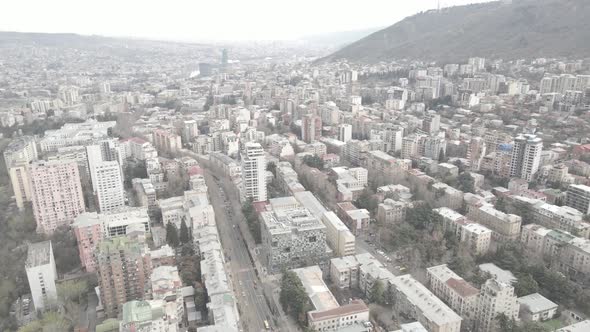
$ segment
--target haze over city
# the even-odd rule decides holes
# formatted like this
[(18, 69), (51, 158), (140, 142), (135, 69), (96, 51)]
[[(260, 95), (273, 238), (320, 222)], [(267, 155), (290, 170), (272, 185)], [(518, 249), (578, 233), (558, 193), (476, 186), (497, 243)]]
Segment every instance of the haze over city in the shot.
[(0, 16), (0, 332), (590, 332), (590, 68), (590, 0), (505, 0), (485, 2), (437, 0), (293, 1), (124, 1), (4, 1)]
[[(234, 0), (226, 1), (193, 1), (189, 0), (149, 1), (134, 0), (128, 1), (105, 0), (101, 1), (87, 1), (59, 0), (53, 1), (24, 0), (20, 1), (6, 1), (0, 13), (0, 30), (27, 32), (70, 33), (182, 41), (242, 40), (293, 40), (304, 36), (388, 26), (406, 17), (421, 11), (437, 8), (439, 2), (435, 0), (370, 0), (359, 2), (333, 0), (317, 1), (310, 0), (292, 1), (259, 0), (249, 1)], [(442, 0), (440, 6), (448, 6), (482, 2), (477, 0)]]

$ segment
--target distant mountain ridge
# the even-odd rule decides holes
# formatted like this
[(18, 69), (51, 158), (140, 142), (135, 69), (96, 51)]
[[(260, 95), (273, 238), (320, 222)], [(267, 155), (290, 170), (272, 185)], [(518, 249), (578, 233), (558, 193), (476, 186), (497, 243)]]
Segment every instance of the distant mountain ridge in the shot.
[(511, 4), (507, 1), (476, 4), (446, 8), (439, 11), (433, 10), (409, 17), (387, 28), (376, 32), (345, 47), (322, 60), (329, 61), (344, 59), (351, 61), (371, 63), (403, 58), (442, 61), (460, 61), (472, 56), (511, 59), (529, 57), (551, 57), (566, 56), (583, 58), (590, 57), (590, 0), (513, 0)]
[(320, 45), (332, 47), (340, 48), (345, 46), (369, 35), (379, 30), (383, 29), (383, 27), (374, 27), (365, 29), (344, 31), (332, 32), (320, 34), (310, 35), (301, 37), (300, 39), (314, 45)]

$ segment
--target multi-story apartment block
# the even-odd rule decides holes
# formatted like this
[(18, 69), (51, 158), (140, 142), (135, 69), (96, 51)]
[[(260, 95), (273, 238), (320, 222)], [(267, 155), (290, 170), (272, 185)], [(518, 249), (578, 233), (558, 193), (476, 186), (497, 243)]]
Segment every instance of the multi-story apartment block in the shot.
[(302, 123), (301, 132), (302, 140), (307, 143), (311, 143), (317, 141), (321, 137), (322, 123), (321, 117), (312, 114), (308, 114), (302, 117)]
[(13, 161), (12, 164), (8, 170), (14, 194), (17, 206), (21, 210), (23, 210), (25, 206), (25, 202), (31, 201), (32, 196), (30, 183), (28, 171), (28, 163), (25, 161)]
[(270, 273), (275, 273), (284, 268), (294, 268), (304, 265), (317, 264), (324, 265), (326, 257), (326, 226), (318, 219), (307, 208), (290, 208), (286, 209), (275, 209), (271, 211), (267, 211), (260, 214), (262, 243), (262, 256)]
[(451, 309), (462, 317), (464, 321), (462, 325), (465, 327), (469, 326), (473, 327), (478, 299), (479, 294), (479, 290), (470, 284), (450, 269), (449, 269), (446, 264), (427, 268), (428, 287), (435, 295), (449, 305)]
[(510, 165), (510, 177), (518, 177), (528, 181), (532, 181), (539, 168), (543, 144), (542, 139), (534, 135), (519, 135), (514, 140)]
[(368, 182), (368, 172), (365, 168), (359, 167), (355, 168), (339, 167), (333, 167), (330, 172), (336, 176), (336, 184), (338, 192), (338, 197), (336, 198), (340, 201), (351, 201), (356, 199), (364, 189)]
[(241, 156), (241, 169), (243, 190), (244, 198), (252, 198), (254, 202), (267, 201), (266, 172), (266, 159), (264, 151), (259, 143), (250, 142), (246, 144)]
[(385, 225), (390, 225), (394, 224), (399, 223), (405, 220), (406, 209), (407, 209), (409, 204), (405, 202), (400, 201), (396, 201), (392, 199), (386, 199), (378, 205), (378, 209), (376, 219), (380, 224)]
[(41, 150), (45, 152), (50, 151), (57, 151), (59, 147), (74, 146), (81, 146), (90, 144), (101, 138), (107, 138), (116, 124), (116, 121), (99, 122), (95, 120), (87, 120), (86, 122), (80, 123), (67, 123), (62, 126), (62, 128), (55, 130), (46, 130), (44, 136), (40, 141)]
[(168, 130), (158, 129), (153, 131), (153, 140), (155, 148), (161, 151), (172, 153), (176, 152), (182, 148), (182, 141), (180, 136)]
[(355, 237), (352, 233), (334, 212), (330, 211), (325, 213), (324, 213), (321, 219), (326, 228), (326, 238), (328, 243), (334, 252), (334, 256), (343, 256), (354, 255), (356, 250), (355, 245)]
[(133, 240), (125, 236), (119, 236), (104, 240), (98, 245), (98, 249), (96, 253), (99, 279), (100, 294), (105, 313), (109, 317), (116, 317), (120, 312), (124, 303), (134, 300), (141, 300), (149, 293), (150, 285), (149, 279), (152, 272), (151, 261), (147, 248), (143, 242), (137, 240)]
[(34, 137), (30, 136), (23, 136), (12, 139), (6, 147), (3, 153), (6, 168), (10, 168), (14, 161), (20, 161), (25, 163), (29, 163), (39, 158), (38, 157), (37, 146)]
[(590, 214), (590, 186), (573, 184), (568, 187), (566, 199), (566, 205), (571, 207), (585, 214)]
[(458, 315), (442, 301), (419, 282), (409, 275), (402, 275), (389, 280), (389, 284), (390, 290), (393, 295), (394, 309), (410, 318), (412, 318), (421, 323), (428, 331), (437, 332), (457, 332), (461, 330), (462, 318)]
[(97, 247), (103, 239), (112, 237), (125, 235), (136, 230), (150, 232), (150, 220), (146, 208), (136, 208), (128, 207), (114, 212), (104, 213), (88, 212), (78, 215), (72, 225), (73, 230), (77, 240), (81, 264), (85, 268), (87, 272), (92, 272), (96, 271), (96, 260), (94, 254)]
[(444, 230), (452, 233), (458, 238), (460, 242), (464, 243), (476, 254), (484, 254), (488, 252), (490, 246), (492, 235), (492, 231), (485, 226), (475, 223), (452, 209), (444, 207), (432, 210), (442, 218)]
[(90, 168), (93, 187), (98, 204), (98, 208), (100, 212), (107, 212), (116, 211), (123, 208), (125, 205), (125, 198), (121, 167), (118, 161), (101, 161), (97, 162), (92, 162)]
[(322, 278), (322, 270), (317, 266), (316, 265), (292, 270), (300, 279), (313, 307), (307, 314), (309, 327), (315, 331), (339, 331), (346, 328), (361, 327), (365, 325), (369, 320), (369, 307), (361, 300), (356, 300), (352, 302), (341, 306), (337, 301), (325, 283)]
[(590, 275), (590, 240), (584, 238), (573, 236), (572, 234), (558, 230), (552, 230), (536, 224), (529, 224), (523, 227), (522, 234), (520, 240), (527, 249), (530, 254), (539, 257), (547, 257), (551, 262), (552, 267), (572, 277), (579, 278), (583, 278)]
[(182, 324), (184, 313), (184, 299), (182, 295), (182, 287), (183, 285), (176, 266), (161, 266), (153, 269), (150, 277), (151, 287), (151, 299), (156, 300), (161, 300), (167, 314), (167, 322), (179, 328)]
[(514, 293), (514, 287), (492, 278), (488, 280), (481, 288), (476, 310), (475, 315), (477, 331), (488, 332), (497, 331), (497, 319), (498, 315), (503, 314), (509, 319), (518, 320), (519, 306), (517, 299)]
[(352, 140), (352, 125), (348, 124), (340, 124), (338, 127), (339, 130), (338, 139), (343, 142), (346, 143), (351, 140)]
[(466, 217), (488, 228), (492, 231), (492, 238), (498, 241), (516, 240), (519, 236), (522, 219), (519, 215), (507, 214), (495, 209), (491, 204), (480, 204), (479, 208), (471, 208)]
[(51, 233), (57, 228), (61, 226), (67, 226), (81, 213), (85, 211), (84, 199), (80, 179), (78, 165), (72, 161), (50, 161), (52, 162), (39, 161), (30, 165), (29, 172), (33, 205), (33, 211), (37, 225), (37, 231), (41, 233)]
[(42, 311), (47, 308), (56, 305), (57, 297), (57, 291), (55, 281), (57, 278), (57, 273), (52, 248), (51, 241), (42, 241), (44, 242), (33, 243), (28, 245), (27, 258), (25, 264), (25, 269), (34, 306), (36, 311)]

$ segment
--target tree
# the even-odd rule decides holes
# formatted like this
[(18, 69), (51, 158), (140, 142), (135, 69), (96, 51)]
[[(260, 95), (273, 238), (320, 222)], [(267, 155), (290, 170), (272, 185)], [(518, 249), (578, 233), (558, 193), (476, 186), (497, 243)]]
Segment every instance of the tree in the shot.
[(372, 303), (385, 304), (385, 288), (383, 282), (380, 280), (376, 280), (370, 290), (369, 295), (369, 299)]
[(305, 326), (307, 322), (307, 313), (311, 308), (311, 304), (299, 277), (292, 271), (284, 271), (281, 281), (281, 287), (279, 297), (279, 301), (285, 313), (296, 319), (300, 326)]
[(275, 163), (273, 162), (269, 162), (267, 165), (266, 170), (269, 171), (276, 177), (276, 169), (277, 167)]
[(179, 240), (178, 231), (176, 227), (173, 223), (169, 222), (166, 226), (166, 241), (170, 246), (174, 248), (178, 247), (180, 241)]
[(459, 185), (459, 189), (464, 192), (474, 193), (475, 191), (475, 183), (469, 172), (464, 172), (459, 175), (458, 179)]
[(180, 233), (179, 238), (181, 243), (185, 244), (190, 242), (191, 240), (191, 239), (188, 227), (187, 226), (185, 220), (182, 220), (180, 229)]
[(310, 167), (322, 170), (324, 169), (324, 162), (322, 158), (316, 155), (310, 156), (312, 155), (306, 155), (302, 160), (304, 164)]
[(496, 201), (494, 205), (495, 209), (502, 212), (506, 213), (507, 212), (505, 199), (503, 197), (499, 197)]
[(538, 284), (530, 273), (525, 273), (518, 276), (517, 280), (514, 284), (514, 289), (517, 296), (520, 297), (532, 294), (538, 292), (539, 288)]
[(374, 215), (375, 214), (379, 204), (377, 200), (373, 198), (373, 196), (372, 192), (369, 188), (365, 188), (361, 193), (355, 202), (354, 202), (357, 207), (361, 209), (366, 209)]
[(250, 198), (242, 205), (242, 212), (246, 220), (249, 229), (256, 243), (261, 243), (261, 235), (260, 222), (254, 207), (252, 198)]

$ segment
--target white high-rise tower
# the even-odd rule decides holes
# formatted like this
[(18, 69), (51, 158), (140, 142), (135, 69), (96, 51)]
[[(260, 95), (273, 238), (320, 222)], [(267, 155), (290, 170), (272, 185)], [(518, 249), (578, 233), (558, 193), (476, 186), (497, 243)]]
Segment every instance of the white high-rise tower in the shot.
[(242, 180), (244, 188), (244, 193), (246, 197), (252, 197), (254, 202), (267, 201), (266, 173), (266, 159), (263, 149), (259, 143), (251, 142), (246, 143), (241, 156)]

